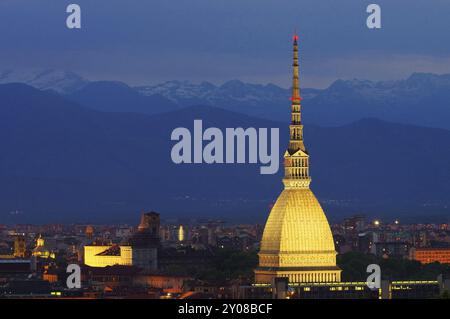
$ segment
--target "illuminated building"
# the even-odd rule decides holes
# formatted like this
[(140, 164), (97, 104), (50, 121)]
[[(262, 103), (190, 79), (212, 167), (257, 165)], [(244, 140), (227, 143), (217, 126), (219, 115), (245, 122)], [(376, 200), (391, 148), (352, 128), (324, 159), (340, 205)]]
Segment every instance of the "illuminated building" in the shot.
[(22, 234), (16, 234), (14, 241), (14, 257), (20, 258), (24, 258), (26, 253), (26, 243), (25, 236)]
[(237, 289), (233, 298), (242, 299), (266, 299), (270, 298), (295, 299), (420, 299), (437, 298), (445, 292), (449, 290), (450, 280), (443, 280), (439, 275), (438, 280), (418, 281), (392, 281), (382, 280), (380, 289), (370, 290), (365, 282), (345, 282), (315, 283), (305, 283), (285, 284), (282, 291), (275, 296), (273, 286), (269, 284), (257, 284), (250, 286), (242, 286)]
[(261, 242), (259, 256), (259, 266), (255, 271), (255, 283), (269, 283), (276, 277), (287, 277), (290, 282), (339, 282), (341, 271), (336, 265), (336, 253), (332, 233), (328, 222), (323, 210), (315, 196), (310, 189), (309, 162), (309, 155), (305, 147), (303, 137), (303, 128), (301, 116), (301, 101), (299, 85), (298, 36), (295, 34), (293, 42), (294, 51), (292, 101), (291, 110), (290, 139), (288, 149), (284, 155), (285, 176), (283, 180), (284, 188), (273, 207), (267, 220)]
[(44, 271), (42, 275), (42, 279), (51, 283), (55, 283), (58, 282), (58, 273), (56, 269), (52, 268), (47, 265), (44, 266)]
[(88, 239), (92, 239), (93, 237), (94, 232), (94, 228), (90, 225), (89, 225), (86, 227), (85, 234)]
[(155, 236), (159, 237), (160, 217), (158, 213), (154, 212), (150, 212), (148, 213), (144, 213), (141, 217), (141, 221), (138, 227), (138, 231), (140, 232), (144, 232), (149, 233), (153, 236)]
[(183, 242), (185, 239), (185, 231), (183, 225), (180, 225), (178, 229), (178, 240), (179, 242)]
[(157, 270), (157, 251), (160, 241), (159, 233), (160, 227), (160, 215), (154, 211), (149, 213), (144, 213), (141, 218), (141, 222), (136, 233), (130, 238), (129, 242), (132, 248), (132, 265), (143, 269), (147, 272)]
[(42, 235), (39, 235), (39, 236), (36, 242), (37, 243), (37, 247), (44, 247), (45, 243), (45, 241), (42, 237)]
[(26, 243), (25, 234), (20, 233), (16, 233), (11, 235), (14, 236), (14, 249), (13, 254), (0, 254), (0, 259), (14, 259), (25, 258), (26, 254)]
[(118, 265), (132, 265), (132, 246), (121, 246), (117, 245), (107, 246), (99, 246), (94, 245), (90, 246), (84, 246), (84, 264), (93, 267), (104, 267)]
[(36, 246), (33, 250), (32, 252), (32, 256), (43, 258), (50, 258), (54, 259), (55, 258), (55, 254), (48, 249), (46, 248), (44, 239), (40, 234), (36, 242)]
[(410, 251), (410, 259), (416, 260), (422, 263), (422, 264), (426, 264), (436, 262), (443, 264), (450, 264), (450, 248), (412, 248)]
[(157, 269), (157, 250), (159, 243), (159, 225), (160, 223), (159, 214), (153, 212), (143, 214), (141, 220), (138, 230), (130, 239), (128, 245), (89, 245), (84, 247), (84, 261), (85, 265), (93, 267), (104, 267), (117, 265), (126, 266), (135, 266), (147, 271), (152, 271)]

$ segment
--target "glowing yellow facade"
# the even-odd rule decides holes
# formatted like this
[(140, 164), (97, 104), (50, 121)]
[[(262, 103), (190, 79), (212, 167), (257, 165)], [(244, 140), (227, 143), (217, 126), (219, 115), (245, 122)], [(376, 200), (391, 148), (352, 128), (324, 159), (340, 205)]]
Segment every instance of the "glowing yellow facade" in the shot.
[(45, 247), (45, 241), (41, 234), (39, 236), (36, 242), (36, 247), (33, 249), (32, 254), (33, 256), (43, 258), (48, 258), (55, 259), (55, 253), (52, 252)]
[(20, 258), (24, 258), (26, 253), (26, 240), (24, 235), (22, 234), (18, 234), (15, 236), (14, 245), (14, 257)]
[(89, 266), (94, 267), (104, 267), (118, 265), (123, 265), (132, 266), (132, 246), (118, 246), (118, 253), (114, 254), (104, 253), (113, 247), (111, 246), (84, 246), (84, 263)]
[(294, 66), (290, 132), (290, 140), (288, 148), (284, 155), (285, 177), (283, 181), (285, 188), (281, 193), (271, 211), (265, 226), (261, 243), (259, 255), (259, 266), (255, 271), (255, 283), (270, 283), (274, 277), (288, 277), (290, 282), (339, 282), (341, 270), (336, 266), (336, 253), (332, 233), (323, 209), (309, 187), (311, 180), (309, 173), (309, 156), (304, 145), (303, 136), (303, 126), (301, 120), (301, 100), (299, 86), (298, 42), (298, 37), (294, 36)]
[(185, 231), (183, 225), (180, 225), (178, 229), (178, 240), (179, 242), (183, 242), (185, 239)]
[(158, 213), (152, 212), (142, 214), (141, 221), (138, 227), (138, 231), (128, 240), (128, 244), (118, 245), (117, 244), (104, 246), (96, 245), (88, 245), (84, 246), (84, 264), (93, 267), (104, 267), (117, 265), (128, 266), (134, 266), (140, 268), (145, 272), (153, 272), (157, 270), (157, 254), (159, 243), (160, 218)]

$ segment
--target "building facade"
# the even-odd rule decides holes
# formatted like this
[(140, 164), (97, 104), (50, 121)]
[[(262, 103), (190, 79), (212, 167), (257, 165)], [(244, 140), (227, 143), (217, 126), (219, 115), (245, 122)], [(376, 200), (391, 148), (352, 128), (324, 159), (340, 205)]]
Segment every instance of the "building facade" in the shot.
[(410, 251), (410, 259), (416, 260), (422, 263), (422, 264), (426, 264), (436, 262), (443, 264), (450, 264), (450, 248), (412, 248)]
[(159, 214), (153, 212), (143, 214), (137, 231), (129, 240), (128, 245), (109, 245), (105, 246), (97, 245), (88, 245), (84, 247), (84, 264), (91, 267), (103, 267), (119, 265), (124, 266), (135, 266), (147, 272), (149, 272), (157, 270), (157, 254), (159, 242), (159, 231), (160, 219)]
[(133, 264), (132, 251), (132, 246), (120, 246), (116, 245), (110, 246), (100, 246), (92, 245), (90, 246), (84, 246), (84, 261), (85, 265), (92, 267), (104, 267), (117, 265), (130, 266)]

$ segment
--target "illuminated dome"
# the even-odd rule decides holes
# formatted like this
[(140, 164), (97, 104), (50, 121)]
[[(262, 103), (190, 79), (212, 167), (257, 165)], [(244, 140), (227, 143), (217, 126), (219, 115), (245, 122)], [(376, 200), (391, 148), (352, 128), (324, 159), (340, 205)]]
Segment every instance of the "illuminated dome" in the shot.
[(336, 266), (336, 255), (333, 238), (326, 216), (315, 196), (309, 188), (302, 189), (285, 189), (280, 195), (272, 209), (266, 223), (261, 243), (260, 252), (260, 267), (299, 267)]

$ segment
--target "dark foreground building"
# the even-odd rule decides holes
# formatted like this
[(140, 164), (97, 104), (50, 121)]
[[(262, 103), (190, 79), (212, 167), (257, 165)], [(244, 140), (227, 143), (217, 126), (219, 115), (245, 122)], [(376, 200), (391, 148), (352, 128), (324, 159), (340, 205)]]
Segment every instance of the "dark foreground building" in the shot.
[(443, 280), (440, 275), (436, 281), (382, 281), (379, 289), (370, 289), (365, 282), (361, 282), (301, 283), (289, 284), (286, 278), (275, 278), (272, 284), (256, 284), (248, 286), (240, 286), (235, 292), (235, 298), (244, 299), (315, 299), (421, 299), (440, 298), (450, 290), (450, 280)]

